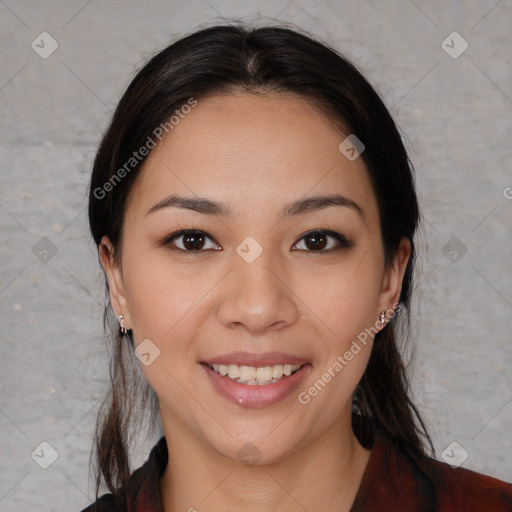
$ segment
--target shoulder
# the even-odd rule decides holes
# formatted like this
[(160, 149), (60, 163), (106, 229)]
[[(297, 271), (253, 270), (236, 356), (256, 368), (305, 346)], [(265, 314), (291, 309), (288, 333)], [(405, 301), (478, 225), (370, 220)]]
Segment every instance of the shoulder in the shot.
[(379, 432), (374, 441), (370, 458), (352, 512), (388, 511), (429, 512), (512, 512), (512, 484), (463, 468), (456, 468), (421, 454), (413, 453), (402, 444)]
[(431, 478), (435, 490), (440, 511), (446, 510), (463, 511), (468, 510), (496, 512), (512, 512), (512, 484), (498, 479), (463, 468), (455, 468), (443, 462), (428, 459), (427, 465), (430, 469)]
[(117, 490), (116, 494), (106, 493), (80, 512), (126, 512), (130, 510), (145, 512), (149, 512), (158, 511), (160, 502), (159, 482), (167, 464), (168, 456), (167, 447), (165, 437), (162, 437), (151, 451), (148, 460), (139, 468), (132, 473), (123, 487)]
[(127, 510), (125, 505), (124, 500), (115, 497), (112, 493), (109, 493), (104, 495), (99, 498), (93, 503), (80, 512), (124, 512)]

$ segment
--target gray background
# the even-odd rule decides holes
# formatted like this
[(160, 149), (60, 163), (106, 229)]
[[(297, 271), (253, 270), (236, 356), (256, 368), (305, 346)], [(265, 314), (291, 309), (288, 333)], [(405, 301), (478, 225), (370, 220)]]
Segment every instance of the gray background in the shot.
[[(1, 152), (0, 195), (0, 510), (78, 510), (93, 500), (87, 474), (91, 437), (99, 402), (106, 389), (106, 356), (101, 324), (103, 288), (94, 246), (89, 242), (85, 193), (95, 148), (117, 102), (136, 69), (157, 50), (194, 29), (233, 17), (268, 22), (274, 18), (296, 24), (337, 47), (356, 63), (382, 94), (403, 133), (416, 169), (419, 196), (426, 220), (420, 240), (421, 258), (414, 305), (414, 363), (411, 368), (416, 399), (429, 421), (438, 456), (455, 440), (462, 446), (446, 452), (458, 460), (468, 451), (462, 466), (512, 481), (512, 385), (510, 335), (512, 328), (512, 221), (511, 124), (512, 101), (511, 42), (512, 2), (508, 0), (434, 1), (248, 1), (204, 0), (135, 2), (72, 0), (26, 1), (0, 0), (0, 130)], [(43, 59), (30, 45), (46, 30), (60, 45), (50, 57)], [(451, 57), (440, 44), (455, 30), (470, 44), (457, 59), (452, 56), (463, 48), (459, 39), (447, 39)], [(49, 463), (52, 451), (38, 445), (45, 440), (55, 449), (59, 458), (46, 470), (30, 458)], [(151, 439), (138, 448), (136, 463), (144, 461)]]

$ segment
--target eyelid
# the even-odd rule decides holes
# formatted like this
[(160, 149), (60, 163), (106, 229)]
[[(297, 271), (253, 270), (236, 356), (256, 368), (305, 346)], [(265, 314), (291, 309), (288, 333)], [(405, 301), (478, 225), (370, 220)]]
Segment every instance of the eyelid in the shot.
[[(319, 253), (317, 254), (327, 253), (338, 250), (348, 249), (354, 246), (354, 242), (345, 237), (343, 234), (332, 230), (317, 228), (308, 231), (300, 236), (294, 244), (293, 243), (292, 249), (298, 245), (302, 240), (314, 234), (321, 234), (328, 237), (333, 238), (338, 242), (338, 246), (330, 249), (314, 251), (315, 250), (299, 249), (298, 250), (310, 253)], [(221, 247), (219, 243), (210, 235), (201, 229), (188, 228), (178, 230), (163, 238), (159, 243), (163, 246), (168, 246), (173, 245), (174, 240), (179, 238), (188, 234), (198, 234), (203, 236), (213, 242), (217, 247)], [(182, 252), (193, 253), (197, 253), (214, 250), (218, 251), (223, 249), (222, 248), (208, 249), (203, 249), (188, 251), (175, 246), (171, 249)]]
[(355, 245), (353, 241), (348, 239), (341, 233), (332, 230), (326, 229), (317, 228), (317, 229), (310, 230), (302, 235), (300, 237), (294, 244), (293, 247), (294, 247), (301, 241), (305, 238), (309, 236), (314, 234), (319, 233), (332, 238), (336, 239), (339, 245), (337, 247), (325, 250), (316, 251), (310, 250), (304, 250), (305, 252), (322, 254), (323, 253), (328, 253), (332, 251), (351, 248)]
[[(168, 246), (173, 245), (173, 241), (179, 238), (188, 234), (199, 234), (210, 240), (218, 247), (221, 247), (214, 238), (206, 232), (199, 229), (189, 228), (187, 229), (181, 229), (170, 234), (166, 236), (160, 241), (160, 245), (164, 246)], [(205, 250), (187, 251), (175, 246), (171, 249), (183, 252), (192, 253), (196, 253), (205, 252)], [(210, 250), (222, 250), (220, 249), (207, 249)]]

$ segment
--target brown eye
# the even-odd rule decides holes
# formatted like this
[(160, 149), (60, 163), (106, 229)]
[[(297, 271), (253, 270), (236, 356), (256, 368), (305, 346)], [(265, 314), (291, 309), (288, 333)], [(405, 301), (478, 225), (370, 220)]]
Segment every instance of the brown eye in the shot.
[[(163, 242), (164, 245), (173, 245), (172, 249), (180, 250), (186, 252), (204, 252), (204, 250), (220, 250), (220, 247), (216, 244), (213, 241), (206, 233), (198, 230), (182, 230), (169, 236)], [(210, 247), (205, 247), (208, 243), (210, 241)]]
[(320, 232), (315, 233), (311, 234), (304, 238), (306, 247), (311, 250), (321, 250), (325, 248), (328, 242), (328, 238), (325, 234)]
[(201, 234), (188, 234), (183, 236), (183, 246), (188, 250), (199, 250), (203, 248), (205, 241), (205, 237)]
[[(325, 230), (316, 230), (310, 232), (303, 236), (300, 240), (294, 247), (300, 250), (305, 250), (309, 252), (329, 252), (332, 250), (336, 250), (344, 248), (349, 248), (353, 246), (353, 242), (349, 240), (343, 235), (336, 232)], [(298, 247), (302, 242), (304, 247)]]

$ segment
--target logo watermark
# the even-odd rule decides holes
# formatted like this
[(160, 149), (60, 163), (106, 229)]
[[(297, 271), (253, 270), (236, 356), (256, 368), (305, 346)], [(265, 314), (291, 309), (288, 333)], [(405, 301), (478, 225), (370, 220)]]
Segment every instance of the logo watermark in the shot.
[[(336, 375), (340, 373), (354, 358), (362, 349), (361, 345), (366, 346), (369, 338), (373, 339), (376, 334), (382, 330), (382, 325), (379, 320), (371, 328), (365, 328), (362, 332), (358, 334), (357, 339), (353, 340), (351, 346), (343, 355), (339, 355), (337, 358), (314, 384), (305, 391), (300, 392), (297, 398), (302, 405), (307, 405), (313, 397), (317, 396)], [(394, 308), (389, 309), (385, 311), (385, 319), (391, 320), (403, 307), (401, 303), (396, 303)]]
[(94, 189), (93, 194), (96, 199), (101, 200), (105, 198), (108, 192), (111, 192), (120, 181), (143, 161), (152, 149), (156, 147), (155, 139), (162, 140), (163, 136), (173, 130), (185, 116), (190, 113), (191, 109), (197, 105), (197, 100), (190, 97), (186, 104), (182, 105), (166, 122), (161, 124), (153, 130), (152, 135), (148, 136), (146, 142), (138, 150), (133, 152), (131, 157), (100, 187)]

